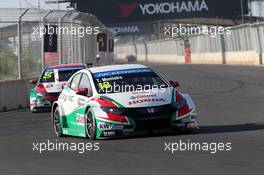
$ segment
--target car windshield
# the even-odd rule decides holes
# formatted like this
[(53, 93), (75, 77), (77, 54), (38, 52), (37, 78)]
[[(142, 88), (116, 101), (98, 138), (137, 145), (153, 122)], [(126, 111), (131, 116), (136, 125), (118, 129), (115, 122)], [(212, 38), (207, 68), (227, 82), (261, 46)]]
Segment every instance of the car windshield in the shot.
[(66, 70), (59, 70), (58, 74), (59, 76), (59, 81), (68, 81), (73, 74), (80, 70), (80, 68), (76, 69)]
[(112, 93), (129, 92), (145, 90), (149, 90), (155, 88), (165, 88), (169, 86), (155, 73), (150, 69), (148, 68), (143, 68), (141, 69), (137, 69), (121, 70), (105, 72), (95, 73), (94, 72), (93, 77), (94, 83), (98, 93), (101, 94)]
[(82, 69), (81, 67), (76, 67), (78, 68), (74, 67), (76, 68), (68, 68), (52, 69), (46, 69), (44, 73), (42, 75), (40, 82), (42, 83), (46, 83), (55, 82), (55, 72), (58, 72), (58, 81), (62, 82), (63, 81), (68, 81), (71, 76), (78, 71)]

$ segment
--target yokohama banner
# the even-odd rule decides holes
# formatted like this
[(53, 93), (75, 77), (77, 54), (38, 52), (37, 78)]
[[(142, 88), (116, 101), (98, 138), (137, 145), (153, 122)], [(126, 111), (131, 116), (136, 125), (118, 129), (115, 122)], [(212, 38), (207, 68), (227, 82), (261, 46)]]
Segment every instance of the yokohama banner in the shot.
[(233, 19), (241, 16), (241, 2), (243, 2), (243, 8), (244, 14), (248, 14), (248, 6), (247, 0), (99, 0), (95, 1), (87, 0), (81, 0), (77, 5), (77, 10), (94, 14), (104, 23), (109, 23), (128, 22), (157, 20), (168, 19), (194, 18), (199, 17), (214, 17), (229, 18)]
[(108, 29), (116, 36), (123, 36), (140, 35), (149, 35), (154, 33), (154, 23), (150, 22), (138, 22), (134, 23), (121, 23), (111, 24), (107, 24)]

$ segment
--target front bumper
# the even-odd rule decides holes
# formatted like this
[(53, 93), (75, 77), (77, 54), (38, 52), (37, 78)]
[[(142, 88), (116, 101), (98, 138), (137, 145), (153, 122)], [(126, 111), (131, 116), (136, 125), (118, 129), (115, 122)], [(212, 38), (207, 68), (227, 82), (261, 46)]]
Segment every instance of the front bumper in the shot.
[(125, 116), (128, 121), (129, 122), (125, 124), (119, 123), (97, 119), (97, 138), (113, 137), (117, 136), (128, 135), (139, 132), (144, 131), (166, 129), (193, 130), (198, 129), (197, 122), (197, 116), (194, 109), (187, 115), (183, 118), (177, 116), (177, 112), (175, 112), (175, 109), (170, 106), (163, 106), (155, 108), (153, 113), (149, 113), (147, 108), (141, 108), (129, 110), (125, 115)]

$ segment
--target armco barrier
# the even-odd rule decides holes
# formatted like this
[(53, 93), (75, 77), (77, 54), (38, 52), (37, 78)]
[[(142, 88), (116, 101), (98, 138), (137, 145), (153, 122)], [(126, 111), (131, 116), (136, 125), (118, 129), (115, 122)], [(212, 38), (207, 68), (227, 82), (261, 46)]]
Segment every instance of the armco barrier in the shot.
[(18, 109), (25, 108), (29, 107), (29, 91), (31, 87), (27, 80), (17, 80), (15, 81), (10, 81), (0, 82), (0, 111), (5, 111)]

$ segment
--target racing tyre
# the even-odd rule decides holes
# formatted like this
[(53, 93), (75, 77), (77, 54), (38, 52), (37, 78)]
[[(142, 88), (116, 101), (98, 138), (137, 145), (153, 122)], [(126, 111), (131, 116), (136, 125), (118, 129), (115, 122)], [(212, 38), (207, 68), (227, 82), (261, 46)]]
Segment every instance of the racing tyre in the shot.
[(53, 115), (53, 126), (55, 134), (59, 137), (63, 136), (62, 135), (62, 130), (60, 122), (60, 113), (58, 107), (57, 107), (54, 112)]
[(96, 127), (95, 120), (91, 111), (89, 109), (86, 115), (86, 120), (85, 118), (86, 122), (85, 121), (86, 125), (86, 133), (89, 139), (91, 140), (95, 140), (96, 138)]

